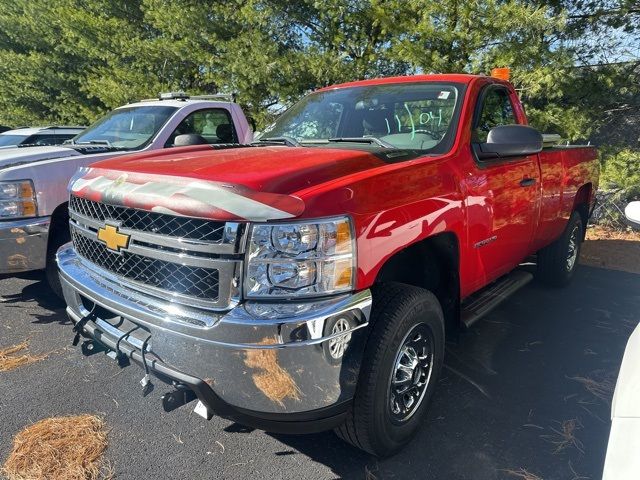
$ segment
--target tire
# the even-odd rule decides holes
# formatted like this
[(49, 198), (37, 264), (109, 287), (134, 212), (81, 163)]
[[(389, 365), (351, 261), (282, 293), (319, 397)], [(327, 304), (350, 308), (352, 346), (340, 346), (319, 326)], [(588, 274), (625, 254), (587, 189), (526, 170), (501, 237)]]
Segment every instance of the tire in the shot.
[(547, 285), (555, 287), (562, 287), (567, 285), (571, 280), (577, 267), (582, 243), (584, 228), (581, 216), (577, 211), (574, 211), (571, 216), (567, 225), (562, 235), (553, 243), (538, 252), (536, 278)]
[[(334, 431), (345, 441), (371, 454), (382, 457), (394, 454), (410, 441), (421, 425), (439, 378), (444, 354), (444, 323), (442, 309), (436, 297), (428, 290), (397, 283), (377, 285), (373, 290), (373, 307), (371, 319), (372, 329), (364, 352), (362, 365), (354, 399), (348, 412), (346, 421)], [(416, 393), (415, 400), (409, 410), (403, 410), (407, 405), (405, 399), (412, 398), (410, 394), (396, 396), (393, 403), (393, 392), (392, 374), (397, 381), (411, 378), (412, 392), (418, 392), (414, 379), (425, 382), (420, 394)], [(425, 368), (413, 371), (413, 376), (398, 368), (398, 362), (406, 364), (411, 349), (425, 357)], [(411, 339), (417, 338), (416, 333), (420, 336), (418, 343), (411, 343)], [(418, 354), (415, 361), (424, 362)], [(424, 349), (428, 342), (430, 350)], [(404, 351), (403, 345), (410, 349)]]
[(48, 241), (45, 270), (47, 282), (50, 288), (55, 295), (63, 300), (63, 294), (56, 259), (57, 250), (63, 245), (71, 240), (69, 227), (68, 224), (69, 220), (68, 213), (66, 213), (60, 217), (51, 224)]

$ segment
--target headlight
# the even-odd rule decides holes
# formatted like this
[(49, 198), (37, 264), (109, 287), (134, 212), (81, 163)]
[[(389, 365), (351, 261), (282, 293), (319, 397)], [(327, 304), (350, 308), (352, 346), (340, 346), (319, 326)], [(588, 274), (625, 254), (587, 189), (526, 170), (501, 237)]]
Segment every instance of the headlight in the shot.
[(245, 293), (248, 298), (268, 297), (315, 296), (353, 290), (355, 275), (355, 249), (351, 223), (347, 217), (313, 222), (282, 224), (254, 224), (251, 229), (245, 278)]
[(30, 217), (36, 216), (37, 212), (36, 203), (36, 197), (34, 187), (31, 180), (21, 180), (23, 181), (0, 182), (0, 219)]

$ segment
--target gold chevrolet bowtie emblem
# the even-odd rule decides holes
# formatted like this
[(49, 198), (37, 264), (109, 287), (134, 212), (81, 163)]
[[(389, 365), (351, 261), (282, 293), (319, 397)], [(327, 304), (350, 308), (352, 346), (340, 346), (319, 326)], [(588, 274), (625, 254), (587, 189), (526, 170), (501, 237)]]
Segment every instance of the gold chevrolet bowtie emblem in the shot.
[(117, 227), (110, 225), (106, 225), (100, 228), (99, 227), (97, 239), (105, 243), (108, 249), (118, 252), (122, 249), (128, 247), (130, 236), (119, 232)]

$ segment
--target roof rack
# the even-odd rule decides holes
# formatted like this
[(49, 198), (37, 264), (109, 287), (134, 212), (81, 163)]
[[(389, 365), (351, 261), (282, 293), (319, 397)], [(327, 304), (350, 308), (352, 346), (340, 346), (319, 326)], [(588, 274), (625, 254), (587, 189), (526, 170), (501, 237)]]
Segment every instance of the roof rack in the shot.
[(174, 92), (164, 92), (159, 94), (158, 99), (161, 100), (186, 100), (190, 98), (191, 97), (184, 92), (182, 91), (176, 91)]
[(174, 92), (164, 92), (159, 94), (157, 98), (152, 98), (140, 100), (140, 102), (149, 102), (161, 100), (180, 100), (184, 101), (189, 100), (211, 100), (224, 101), (236, 103), (237, 93), (227, 94), (220, 94), (198, 95), (191, 96), (182, 91), (176, 91)]
[(229, 94), (223, 94), (201, 95), (191, 96), (192, 99), (205, 100), (218, 100), (231, 102), (235, 103), (237, 98), (237, 93), (233, 93)]

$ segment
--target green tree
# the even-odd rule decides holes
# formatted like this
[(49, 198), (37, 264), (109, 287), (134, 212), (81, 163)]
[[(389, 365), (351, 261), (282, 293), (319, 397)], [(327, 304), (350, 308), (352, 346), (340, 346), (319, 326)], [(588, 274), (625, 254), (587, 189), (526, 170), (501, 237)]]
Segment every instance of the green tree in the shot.
[(194, 93), (238, 92), (241, 103), (263, 124), (310, 89), (330, 84), (369, 77), (436, 72), (488, 73), (495, 66), (511, 66), (514, 83), (525, 102), (532, 123), (544, 131), (559, 133), (571, 140), (593, 138), (630, 145), (633, 139), (613, 134), (638, 112), (638, 63), (603, 62), (614, 53), (622, 55), (625, 62), (635, 60), (630, 47), (637, 41), (640, 10), (637, 0), (445, 0), (438, 2), (423, 0), (227, 0), (51, 0), (45, 3), (16, 0), (0, 5), (0, 123), (19, 124), (50, 122), (87, 123), (114, 107), (167, 90), (179, 89)]
[[(83, 59), (67, 56), (57, 42), (61, 35), (61, 31), (54, 19), (54, 6), (50, 4), (37, 4), (27, 1), (5, 2), (0, 11), (0, 81), (0, 122), (11, 124), (26, 124), (46, 122), (72, 122), (83, 119), (82, 111), (92, 111), (96, 106), (82, 98), (78, 99), (71, 98), (78, 89), (80, 85), (76, 78), (67, 73)], [(65, 108), (65, 102), (72, 102), (71, 109)]]
[[(238, 93), (239, 100), (259, 121), (267, 118), (266, 109), (274, 105), (290, 103), (304, 91), (314, 85), (304, 67), (307, 61), (297, 44), (295, 32), (287, 25), (286, 20), (267, 2), (250, 0), (241, 2), (236, 0), (225, 2), (213, 1), (181, 0), (168, 2), (163, 0), (144, 0), (145, 21), (160, 34), (148, 42), (147, 47), (171, 74), (163, 76), (165, 89), (181, 88), (193, 93), (214, 93), (218, 91)], [(192, 65), (192, 71), (185, 75), (180, 66), (188, 63)]]
[(139, 4), (130, 1), (72, 0), (55, 0), (39, 3), (23, 0), (3, 4), (0, 10), (0, 70), (0, 122), (16, 124), (59, 123), (86, 123), (92, 121), (103, 112), (131, 98), (146, 87), (148, 79), (141, 72), (136, 50), (144, 31)]

